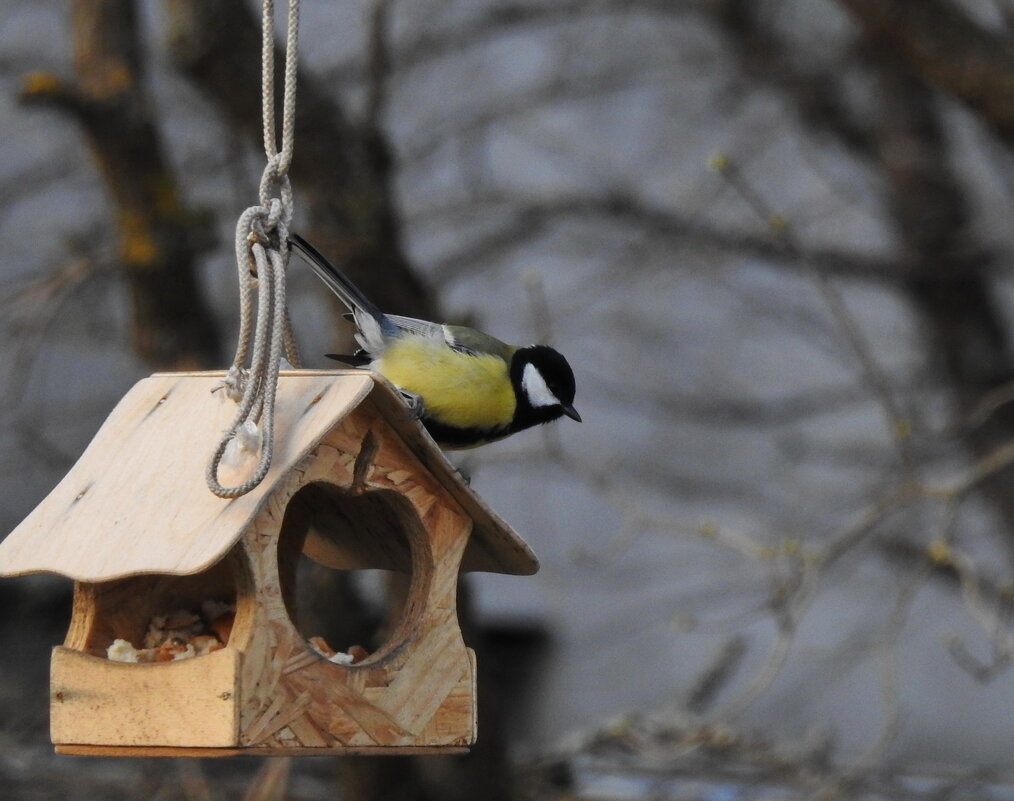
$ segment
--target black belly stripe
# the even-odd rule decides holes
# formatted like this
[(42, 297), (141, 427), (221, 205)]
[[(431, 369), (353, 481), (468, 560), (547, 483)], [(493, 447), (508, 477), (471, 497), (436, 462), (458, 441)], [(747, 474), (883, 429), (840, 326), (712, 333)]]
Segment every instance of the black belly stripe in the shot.
[(502, 438), (513, 432), (513, 426), (505, 426), (492, 429), (484, 429), (476, 427), (461, 428), (447, 425), (424, 416), (422, 420), (424, 427), (438, 444), (459, 448), (482, 444)]
[(547, 407), (536, 409), (529, 407), (519, 407), (516, 412), (514, 418), (508, 425), (491, 428), (468, 427), (464, 428), (446, 425), (424, 415), (422, 421), (426, 429), (438, 444), (452, 448), (464, 448), (479, 445), (500, 439), (536, 425), (547, 423), (562, 416), (562, 410), (558, 407)]

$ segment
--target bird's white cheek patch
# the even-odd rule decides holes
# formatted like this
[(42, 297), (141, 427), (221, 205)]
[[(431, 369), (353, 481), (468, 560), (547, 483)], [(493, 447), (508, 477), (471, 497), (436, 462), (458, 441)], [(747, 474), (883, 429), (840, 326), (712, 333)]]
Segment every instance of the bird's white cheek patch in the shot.
[(560, 405), (560, 401), (549, 388), (543, 376), (533, 364), (529, 363), (525, 365), (522, 376), (522, 389), (528, 399), (532, 407), (540, 407)]

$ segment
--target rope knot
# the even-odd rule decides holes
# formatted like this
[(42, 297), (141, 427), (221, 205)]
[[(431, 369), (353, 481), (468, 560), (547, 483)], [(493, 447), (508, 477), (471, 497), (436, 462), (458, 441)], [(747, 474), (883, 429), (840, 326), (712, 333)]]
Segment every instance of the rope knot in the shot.
[(259, 245), (266, 249), (282, 250), (282, 243), (287, 243), (288, 229), (288, 218), (291, 218), (291, 206), (287, 214), (282, 200), (278, 198), (271, 198), (262, 205), (250, 207), (242, 219), (243, 225), (248, 231), (245, 238), (248, 248)]
[(270, 208), (275, 201), (281, 203), (281, 216), (275, 219), (284, 219), (286, 227), (291, 219), (293, 204), (291, 184), (288, 174), (288, 164), (282, 160), (282, 153), (276, 153), (269, 157), (262, 175), (259, 191), (261, 205)]
[(212, 390), (212, 392), (223, 391), (226, 398), (231, 401), (237, 403), (241, 402), (249, 379), (249, 370), (234, 364), (229, 369), (226, 375)]
[[(289, 17), (287, 34), (281, 148), (276, 151), (274, 109), (274, 0), (264, 0), (262, 23), (262, 106), (266, 163), (259, 190), (260, 205), (248, 208), (238, 219), (235, 242), (240, 290), (240, 331), (233, 365), (220, 387), (239, 407), (232, 423), (220, 438), (206, 471), (206, 483), (213, 493), (225, 499), (237, 498), (260, 484), (271, 466), (274, 430), (274, 408), (280, 364), (300, 365), (286, 304), (285, 273), (288, 251), (288, 233), (293, 211), (293, 196), (288, 172), (293, 150), (299, 0), (289, 0)], [(241, 484), (223, 487), (217, 475), (221, 462), (246, 465), (253, 471)], [(249, 356), (250, 368), (244, 367)]]

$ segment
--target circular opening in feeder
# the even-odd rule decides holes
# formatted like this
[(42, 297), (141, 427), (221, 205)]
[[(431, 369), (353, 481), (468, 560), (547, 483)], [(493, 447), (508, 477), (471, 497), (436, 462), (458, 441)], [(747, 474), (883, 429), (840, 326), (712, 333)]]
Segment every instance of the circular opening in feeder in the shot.
[(429, 544), (424, 528), (412, 504), (398, 492), (382, 490), (351, 494), (331, 484), (316, 482), (300, 489), (287, 504), (279, 545), (279, 573), (287, 612), (297, 630), (321, 655), (338, 664), (356, 664), (379, 657), (397, 647), (407, 636), (410, 626), (423, 607), (430, 578)]

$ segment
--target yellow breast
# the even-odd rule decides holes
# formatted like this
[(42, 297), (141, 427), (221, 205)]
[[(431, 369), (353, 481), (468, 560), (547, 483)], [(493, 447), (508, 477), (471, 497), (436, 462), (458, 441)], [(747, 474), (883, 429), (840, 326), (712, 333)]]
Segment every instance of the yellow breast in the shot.
[(444, 343), (427, 337), (404, 336), (391, 344), (372, 367), (401, 388), (422, 397), (426, 414), (445, 424), (457, 427), (487, 429), (505, 425), (513, 419), (516, 403), (506, 363), (498, 357), (490, 355), (473, 356), (449, 349)]

